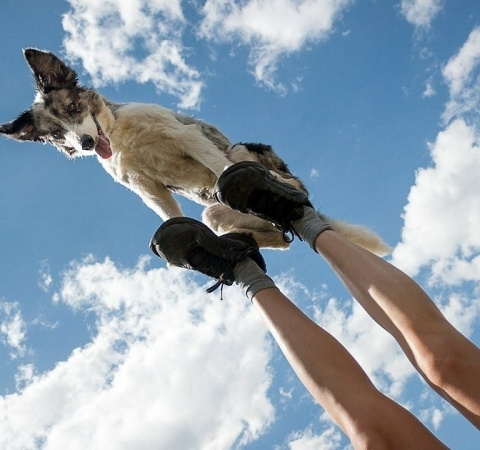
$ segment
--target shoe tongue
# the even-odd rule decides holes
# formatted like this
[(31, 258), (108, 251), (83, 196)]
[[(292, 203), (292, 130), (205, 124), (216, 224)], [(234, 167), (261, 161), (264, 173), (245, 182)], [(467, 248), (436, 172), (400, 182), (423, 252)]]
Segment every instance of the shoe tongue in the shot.
[(103, 159), (107, 159), (111, 157), (112, 156), (112, 152), (109, 140), (104, 136), (99, 134), (98, 138), (97, 143), (95, 147), (95, 152)]

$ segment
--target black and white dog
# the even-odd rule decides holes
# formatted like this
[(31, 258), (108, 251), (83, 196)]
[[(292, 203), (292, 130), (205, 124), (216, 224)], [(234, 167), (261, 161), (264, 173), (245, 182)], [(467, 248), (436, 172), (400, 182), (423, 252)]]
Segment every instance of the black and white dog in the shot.
[[(133, 191), (164, 220), (183, 215), (179, 205), (171, 193), (176, 192), (206, 207), (202, 215), (202, 220), (218, 234), (233, 231), (251, 233), (261, 248), (285, 248), (289, 245), (275, 226), (257, 217), (240, 213), (216, 202), (213, 196), (213, 188), (219, 176), (225, 168), (233, 163), (245, 160), (258, 161), (283, 180), (306, 192), (306, 188), (298, 178), (292, 175), (286, 165), (269, 146), (260, 144), (232, 144), (216, 127), (191, 117), (176, 113), (155, 104), (130, 103), (122, 104), (113, 103), (95, 91), (79, 85), (77, 73), (52, 53), (30, 48), (23, 53), (35, 77), (37, 95), (30, 109), (22, 113), (13, 121), (0, 125), (0, 133), (20, 141), (33, 141), (53, 144), (69, 158), (95, 155), (108, 173), (117, 181)], [(351, 240), (373, 252), (382, 255), (390, 249), (376, 234), (363, 227), (329, 219), (333, 228)]]

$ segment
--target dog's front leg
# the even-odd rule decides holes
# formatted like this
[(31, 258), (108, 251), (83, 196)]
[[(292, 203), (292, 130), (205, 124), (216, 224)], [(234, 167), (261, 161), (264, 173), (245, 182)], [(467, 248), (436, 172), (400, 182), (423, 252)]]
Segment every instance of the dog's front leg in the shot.
[(224, 153), (211, 141), (204, 134), (200, 133), (196, 125), (187, 125), (184, 132), (181, 137), (184, 151), (186, 151), (188, 155), (209, 169), (218, 177), (219, 177), (226, 167), (232, 165), (232, 162), (228, 160)]
[(179, 204), (175, 199), (170, 191), (163, 187), (159, 187), (156, 185), (152, 188), (149, 189), (148, 186), (140, 186), (129, 186), (131, 190), (132, 190), (140, 196), (145, 204), (157, 214), (165, 221), (171, 218), (184, 216), (184, 215)]
[(285, 249), (289, 247), (289, 242), (286, 242), (281, 231), (280, 231), (272, 224), (254, 215), (246, 214), (233, 210), (227, 206), (222, 204), (215, 204), (208, 207), (203, 211), (202, 216), (203, 222), (219, 235), (233, 232), (249, 234), (255, 239), (260, 248), (281, 249)]

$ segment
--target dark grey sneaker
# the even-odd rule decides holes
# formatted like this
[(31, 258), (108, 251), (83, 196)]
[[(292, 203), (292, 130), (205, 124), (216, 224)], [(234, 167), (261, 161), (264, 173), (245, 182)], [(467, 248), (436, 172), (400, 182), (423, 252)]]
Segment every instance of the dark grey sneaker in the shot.
[(214, 188), (215, 198), (221, 203), (241, 212), (252, 214), (274, 223), (280, 229), (287, 233), (295, 233), (290, 222), (299, 219), (303, 216), (303, 206), (313, 206), (304, 192), (278, 180), (271, 174), (269, 170), (259, 163), (248, 161), (233, 164), (221, 174)]
[(183, 217), (176, 217), (165, 222), (157, 229), (150, 242), (150, 248), (154, 254), (162, 258), (172, 265), (197, 271), (209, 276), (217, 280), (216, 284), (206, 291), (211, 293), (221, 285), (231, 285), (235, 281), (233, 271), (237, 263), (249, 256), (262, 270), (266, 272), (265, 262), (254, 239), (246, 234), (236, 233), (230, 233), (218, 236), (204, 224), (194, 219)]

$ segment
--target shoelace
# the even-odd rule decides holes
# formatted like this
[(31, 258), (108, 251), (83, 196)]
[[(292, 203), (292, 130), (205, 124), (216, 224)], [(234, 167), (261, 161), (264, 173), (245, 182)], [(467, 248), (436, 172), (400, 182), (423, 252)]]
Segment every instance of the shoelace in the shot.
[[(224, 286), (228, 283), (228, 281), (223, 279), (223, 272), (220, 276), (220, 278), (215, 284), (210, 287), (206, 289), (206, 293), (211, 293), (218, 289), (220, 286), (220, 300), (223, 301), (223, 290)], [(232, 267), (233, 263), (233, 261), (227, 268), (224, 273), (225, 273)], [(230, 284), (227, 285), (231, 285), (231, 282)]]
[(223, 272), (217, 280), (215, 284), (210, 287), (206, 289), (206, 293), (212, 293), (220, 287), (220, 300), (223, 300), (223, 289), (225, 285), (233, 285), (230, 281), (223, 278), (225, 273), (226, 274), (233, 270), (233, 269), (237, 263), (245, 258), (250, 254), (248, 250), (243, 254), (239, 255), (239, 259), (230, 261)]
[(214, 285), (207, 289), (206, 288), (206, 293), (211, 293), (213, 292), (220, 287), (220, 300), (223, 301), (223, 288), (225, 284), (223, 281), (219, 281), (214, 284)]
[[(217, 279), (215, 284), (206, 290), (207, 294), (216, 290), (221, 285), (229, 283), (229, 281), (224, 278), (224, 274), (228, 273), (232, 266), (232, 262), (230, 262), (223, 267), (222, 266), (222, 262), (218, 256), (207, 252), (205, 250), (202, 246), (196, 246), (186, 255), (186, 259), (191, 268), (203, 274)], [(218, 278), (217, 278), (216, 273), (220, 272), (221, 272)], [(223, 296), (223, 285), (222, 290), (221, 296)], [(215, 270), (220, 268), (220, 270)]]

